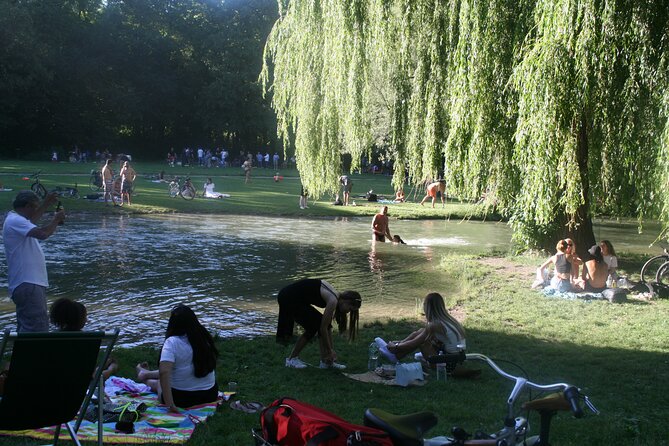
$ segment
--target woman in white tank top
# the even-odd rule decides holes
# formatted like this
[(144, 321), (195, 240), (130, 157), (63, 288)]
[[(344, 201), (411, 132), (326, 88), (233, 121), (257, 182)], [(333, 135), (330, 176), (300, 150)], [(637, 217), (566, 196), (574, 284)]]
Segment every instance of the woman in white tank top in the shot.
[[(401, 341), (393, 341), (386, 343), (381, 337), (375, 340), (382, 354), (394, 363), (416, 350), (420, 350), (423, 359), (441, 353), (464, 353), (466, 346), (465, 334), (464, 329), (460, 323), (447, 312), (442, 295), (435, 293), (430, 293), (424, 298), (423, 307), (426, 319), (426, 325), (411, 334)], [(479, 375), (481, 370), (470, 370), (454, 364), (448, 371), (454, 376), (471, 377)]]

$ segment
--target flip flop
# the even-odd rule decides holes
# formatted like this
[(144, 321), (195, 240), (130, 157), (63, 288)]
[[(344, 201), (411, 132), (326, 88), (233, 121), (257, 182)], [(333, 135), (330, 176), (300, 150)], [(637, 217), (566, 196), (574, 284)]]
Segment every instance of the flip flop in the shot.
[(264, 409), (266, 407), (262, 403), (256, 402), (245, 402), (238, 400), (231, 402), (230, 405), (231, 409), (241, 411), (250, 414), (256, 413)]

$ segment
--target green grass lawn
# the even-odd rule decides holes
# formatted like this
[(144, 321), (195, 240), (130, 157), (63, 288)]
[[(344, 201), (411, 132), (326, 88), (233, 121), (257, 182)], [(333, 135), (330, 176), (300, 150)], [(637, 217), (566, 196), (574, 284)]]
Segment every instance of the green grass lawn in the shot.
[[(620, 305), (597, 301), (572, 301), (549, 298), (527, 288), (534, 268), (544, 259), (528, 255), (520, 257), (479, 257), (472, 255), (454, 255), (443, 258), (439, 267), (454, 285), (450, 290), (439, 290), (447, 299), (449, 308), (463, 317), (469, 350), (521, 366), (533, 382), (569, 382), (583, 389), (602, 412), (576, 421), (567, 413), (556, 416), (551, 435), (552, 445), (669, 445), (669, 398), (666, 391), (669, 380), (669, 299), (651, 301), (631, 300)], [(407, 389), (355, 382), (335, 371), (310, 368), (303, 370), (286, 369), (282, 364), (290, 349), (276, 344), (272, 336), (252, 339), (219, 339), (218, 344), (221, 354), (216, 378), (223, 389), (230, 380), (238, 383), (239, 398), (268, 404), (281, 396), (291, 396), (330, 410), (350, 421), (361, 423), (365, 407), (376, 407), (400, 413), (427, 410), (437, 413), (440, 423), (429, 434), (448, 434), (452, 426), (458, 425), (471, 432), (480, 429), (491, 433), (501, 427), (510, 384), (485, 367), (480, 379), (469, 381), (428, 382), (426, 386)], [(303, 212), (298, 206), (299, 183), (294, 172), (285, 171), (282, 183), (260, 177), (257, 170), (252, 185), (244, 185), (240, 169), (207, 170), (175, 168), (168, 173), (191, 174), (199, 188), (206, 176), (213, 176), (218, 191), (232, 194), (231, 198), (222, 201), (198, 199), (191, 202), (167, 197), (167, 186), (139, 180), (136, 204), (119, 209), (84, 200), (67, 200), (65, 209), (81, 212), (225, 212), (262, 215), (271, 214), (311, 216), (334, 215), (370, 215), (378, 208), (377, 204), (345, 208), (331, 206), (328, 201), (316, 202)], [(412, 320), (365, 320), (358, 339), (350, 344), (339, 338), (335, 340), (337, 352), (352, 372), (365, 371), (368, 344), (376, 336), (396, 340), (421, 325), (421, 314)], [(251, 445), (250, 429), (259, 425), (258, 416), (234, 411), (224, 404), (217, 415), (196, 430), (190, 445)], [(92, 165), (4, 163), (0, 176), (5, 186), (16, 189), (26, 185), (21, 176), (39, 168), (49, 173), (43, 180), (51, 185), (74, 183), (85, 184)], [(469, 205), (450, 203), (446, 210), (422, 208), (415, 202), (391, 207), (392, 215), (407, 218), (463, 217), (471, 213)], [(119, 349), (114, 353), (121, 365), (120, 375), (134, 378), (134, 365), (144, 360), (155, 361), (159, 355), (154, 349)], [(369, 189), (388, 195), (392, 193), (389, 177), (354, 176), (354, 196)], [(641, 256), (620, 259), (622, 273), (637, 272), (643, 260)], [(319, 362), (316, 344), (308, 346), (302, 357), (311, 364)], [(2, 445), (37, 445), (39, 441), (2, 437)], [(154, 173), (164, 166), (136, 163), (139, 174)], [(0, 194), (5, 210), (10, 207), (12, 193)], [(538, 417), (532, 416), (532, 433), (539, 433)], [(505, 362), (500, 365), (518, 375), (519, 369)]]
[[(85, 199), (62, 199), (66, 212), (127, 213), (220, 213), (254, 215), (272, 215), (309, 217), (324, 216), (370, 216), (378, 211), (380, 204), (367, 202), (363, 197), (368, 190), (390, 199), (395, 198), (390, 176), (365, 174), (353, 176), (353, 191), (350, 198), (358, 205), (345, 207), (332, 205), (335, 196), (309, 198), (309, 208), (304, 210), (299, 209), (300, 180), (296, 169), (280, 170), (279, 175), (284, 178), (277, 182), (273, 178), (276, 172), (270, 169), (253, 169), (252, 183), (244, 184), (243, 170), (237, 167), (219, 168), (179, 167), (170, 168), (163, 163), (146, 163), (138, 162), (132, 164), (138, 174), (132, 206), (121, 208), (106, 207), (101, 203)], [(49, 191), (57, 187), (71, 187), (76, 184), (82, 197), (93, 192), (89, 188), (90, 171), (101, 167), (94, 163), (48, 163), (4, 161), (0, 170), (0, 181), (4, 187), (14, 191), (0, 193), (0, 209), (10, 209), (16, 190), (29, 189), (33, 181), (24, 179), (41, 169), (40, 180)], [(484, 218), (480, 210), (471, 204), (449, 199), (444, 209), (439, 205), (433, 210), (429, 204), (422, 206), (418, 205), (425, 191), (406, 187), (407, 203), (391, 206), (390, 218), (414, 219), (435, 218)], [(216, 191), (231, 194), (230, 198), (220, 200), (197, 198), (191, 201), (169, 197), (167, 183), (157, 183), (150, 181), (163, 169), (167, 178), (190, 176), (196, 189), (200, 194), (207, 177), (211, 177), (216, 186)]]

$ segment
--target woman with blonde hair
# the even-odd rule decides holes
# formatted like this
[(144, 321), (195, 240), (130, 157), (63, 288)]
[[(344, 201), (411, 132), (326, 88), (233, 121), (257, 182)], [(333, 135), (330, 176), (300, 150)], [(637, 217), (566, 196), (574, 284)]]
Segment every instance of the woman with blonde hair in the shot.
[[(387, 343), (381, 338), (376, 337), (375, 341), (380, 351), (389, 361), (396, 362), (418, 349), (424, 359), (442, 353), (451, 354), (464, 353), (466, 346), (465, 331), (463, 327), (446, 309), (443, 297), (438, 293), (430, 293), (424, 298), (423, 309), (426, 320), (426, 325), (412, 333), (401, 341), (392, 341)], [(460, 377), (472, 377), (480, 374), (480, 370), (470, 370), (454, 364), (447, 363), (447, 373)]]

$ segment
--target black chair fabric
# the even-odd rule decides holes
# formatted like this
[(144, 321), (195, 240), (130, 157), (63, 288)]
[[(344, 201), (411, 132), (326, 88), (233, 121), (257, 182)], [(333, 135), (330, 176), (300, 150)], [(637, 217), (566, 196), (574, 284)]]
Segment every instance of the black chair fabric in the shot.
[(0, 429), (7, 430), (33, 429), (63, 424), (73, 420), (81, 407), (92, 379), (98, 360), (104, 332), (56, 332), (54, 333), (42, 333), (18, 334), (14, 340), (10, 365), (5, 383), (4, 395), (0, 401)]

